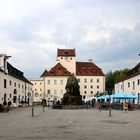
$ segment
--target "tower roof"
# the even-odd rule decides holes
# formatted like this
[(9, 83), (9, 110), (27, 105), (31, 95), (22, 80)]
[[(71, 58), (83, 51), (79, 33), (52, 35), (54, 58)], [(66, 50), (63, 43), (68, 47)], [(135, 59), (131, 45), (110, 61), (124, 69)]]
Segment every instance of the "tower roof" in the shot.
[(58, 47), (57, 52), (57, 57), (62, 56), (71, 56), (75, 57), (76, 56), (75, 49), (59, 49)]

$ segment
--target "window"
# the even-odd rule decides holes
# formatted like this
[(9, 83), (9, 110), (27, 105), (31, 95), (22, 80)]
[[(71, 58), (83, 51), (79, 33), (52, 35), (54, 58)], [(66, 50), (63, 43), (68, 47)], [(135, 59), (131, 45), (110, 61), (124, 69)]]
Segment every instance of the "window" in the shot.
[(38, 97), (38, 93), (35, 93), (35, 97)]
[(12, 98), (12, 94), (10, 94), (9, 97)]
[(54, 80), (54, 85), (58, 84), (57, 83), (57, 80)]
[(8, 80), (4, 79), (4, 88), (7, 88), (7, 81)]
[(28, 93), (28, 97), (31, 97), (31, 93)]
[(24, 85), (22, 85), (22, 90), (24, 87)]
[(87, 83), (87, 78), (86, 79), (85, 77), (84, 82)]
[(85, 95), (84, 94), (83, 99), (85, 99)]
[(50, 90), (51, 89), (47, 90), (47, 94), (50, 94), (51, 93)]
[(93, 83), (93, 79), (90, 79), (90, 83)]
[(140, 79), (138, 79), (138, 85), (140, 85)]
[(85, 95), (87, 92), (88, 91), (84, 91)]
[(86, 84), (84, 87), (85, 88), (87, 88)]
[(18, 100), (20, 103), (20, 95), (18, 95)]
[(40, 81), (40, 86), (42, 84)]
[(18, 86), (20, 89), (20, 84)]
[(80, 78), (78, 78), (78, 82), (80, 82)]
[(99, 77), (97, 80), (97, 83), (99, 83)]
[(93, 94), (93, 91), (91, 91), (91, 94)]
[(14, 87), (16, 87), (16, 81), (14, 84)]
[(63, 94), (63, 89), (61, 89), (60, 92), (60, 94)]
[(42, 91), (42, 89), (39, 90)]
[(12, 81), (9, 82), (10, 86), (12, 85)]
[(50, 85), (50, 80), (47, 80), (48, 85)]
[(57, 90), (55, 88), (54, 93), (55, 94), (57, 94)]
[(128, 87), (130, 87), (130, 82), (128, 82)]
[(93, 85), (91, 85), (91, 88), (93, 88)]
[(97, 85), (97, 89), (99, 89), (99, 85)]
[(63, 85), (63, 80), (60, 80), (60, 84)]
[(135, 82), (133, 82), (133, 90), (135, 90)]

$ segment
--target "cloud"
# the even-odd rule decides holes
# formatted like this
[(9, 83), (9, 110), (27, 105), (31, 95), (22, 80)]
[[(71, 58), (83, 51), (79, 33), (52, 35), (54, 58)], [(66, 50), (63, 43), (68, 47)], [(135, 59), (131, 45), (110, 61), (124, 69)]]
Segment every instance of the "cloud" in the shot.
[(102, 2), (98, 0), (77, 0), (79, 1), (71, 0), (19, 0), (0, 0), (0, 53), (6, 53), (12, 56), (9, 61), (18, 68), (25, 72), (28, 77), (36, 77), (40, 76), (44, 69), (49, 69), (54, 66), (56, 58), (57, 48), (76, 48), (77, 61), (86, 61), (90, 58), (106, 72), (111, 69), (113, 70), (125, 67), (130, 67), (136, 64), (139, 60), (138, 56), (136, 55), (140, 53), (139, 45), (140, 43), (140, 11), (139, 4), (140, 6), (140, 1), (134, 0), (119, 0), (115, 1), (109, 0), (102, 0)]

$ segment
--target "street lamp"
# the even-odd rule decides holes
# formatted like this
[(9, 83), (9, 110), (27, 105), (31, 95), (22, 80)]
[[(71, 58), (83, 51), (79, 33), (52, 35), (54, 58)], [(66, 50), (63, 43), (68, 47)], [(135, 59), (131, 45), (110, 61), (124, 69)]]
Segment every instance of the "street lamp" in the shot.
[(34, 115), (34, 92), (32, 90), (32, 118)]
[(45, 94), (45, 76), (43, 77), (44, 83), (44, 88), (43, 97), (42, 104), (43, 108), (43, 112), (44, 112), (44, 108), (46, 103)]
[(108, 90), (109, 100), (109, 117), (111, 117), (111, 100), (112, 90)]

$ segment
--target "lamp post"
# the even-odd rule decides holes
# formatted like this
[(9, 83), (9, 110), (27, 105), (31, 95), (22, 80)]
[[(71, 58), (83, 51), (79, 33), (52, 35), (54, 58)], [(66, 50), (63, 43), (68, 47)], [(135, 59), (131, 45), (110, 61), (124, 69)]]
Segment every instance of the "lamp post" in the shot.
[(44, 112), (45, 102), (46, 104), (45, 93), (45, 76), (43, 77), (44, 83), (44, 88), (43, 97), (42, 104), (43, 108), (43, 112)]
[(34, 115), (34, 92), (32, 90), (32, 118)]
[(111, 117), (111, 97), (112, 91), (110, 90), (108, 90), (109, 100), (109, 117)]

